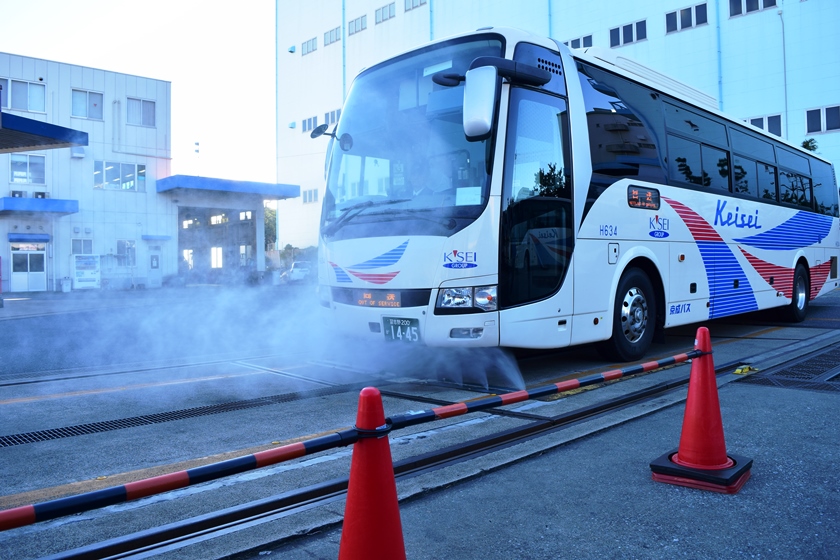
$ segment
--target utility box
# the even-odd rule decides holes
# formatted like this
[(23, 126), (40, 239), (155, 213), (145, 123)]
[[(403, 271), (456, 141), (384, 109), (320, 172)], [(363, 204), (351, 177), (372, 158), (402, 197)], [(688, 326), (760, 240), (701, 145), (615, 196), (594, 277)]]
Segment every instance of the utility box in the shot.
[(64, 293), (68, 293), (71, 291), (72, 285), (72, 280), (70, 277), (66, 277), (61, 280), (61, 291)]

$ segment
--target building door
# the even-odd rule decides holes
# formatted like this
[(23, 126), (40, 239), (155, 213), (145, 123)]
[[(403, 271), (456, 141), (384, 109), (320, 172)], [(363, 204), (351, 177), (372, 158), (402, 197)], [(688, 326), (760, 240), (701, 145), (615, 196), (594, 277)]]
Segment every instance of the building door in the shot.
[(148, 284), (148, 288), (160, 288), (162, 284), (161, 251), (160, 246), (151, 246), (149, 252), (149, 261)]
[(46, 245), (42, 243), (11, 243), (12, 269), (10, 283), (10, 292), (46, 291), (47, 287), (46, 268)]

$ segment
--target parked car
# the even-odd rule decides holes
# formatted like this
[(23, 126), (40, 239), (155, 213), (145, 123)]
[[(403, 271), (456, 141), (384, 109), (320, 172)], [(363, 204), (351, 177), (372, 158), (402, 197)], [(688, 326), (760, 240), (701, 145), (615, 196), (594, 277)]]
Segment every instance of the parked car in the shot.
[(311, 276), (311, 264), (307, 261), (295, 261), (290, 269), (281, 275), (281, 279), (287, 283), (298, 282), (303, 282), (309, 280)]

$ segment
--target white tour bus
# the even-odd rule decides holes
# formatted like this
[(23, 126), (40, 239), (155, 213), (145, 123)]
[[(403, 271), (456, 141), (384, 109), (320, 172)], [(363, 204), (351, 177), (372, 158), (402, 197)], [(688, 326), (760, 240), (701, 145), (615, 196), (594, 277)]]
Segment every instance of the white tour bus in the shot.
[(432, 43), (364, 70), (354, 81), (335, 130), (322, 125), (311, 136), (330, 136), (319, 248), (319, 293), (333, 323), (350, 333), (374, 339), (435, 346), (553, 348), (600, 341), (607, 355), (625, 361), (640, 359), (661, 329), (777, 306), (786, 320), (802, 321), (811, 299), (838, 287), (838, 191), (832, 164), (779, 138), (716, 111), (710, 97), (633, 62), (594, 49), (571, 50), (556, 41), (516, 30), (491, 28)]

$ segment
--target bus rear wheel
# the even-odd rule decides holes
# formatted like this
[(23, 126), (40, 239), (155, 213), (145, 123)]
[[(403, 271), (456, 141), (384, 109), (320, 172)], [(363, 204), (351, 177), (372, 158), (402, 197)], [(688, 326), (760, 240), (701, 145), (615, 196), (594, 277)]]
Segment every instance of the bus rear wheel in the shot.
[(796, 323), (801, 322), (805, 319), (809, 305), (809, 296), (810, 296), (808, 272), (805, 266), (798, 263), (795, 269), (792, 290), (792, 302), (782, 309), (781, 317), (784, 321)]
[(653, 286), (647, 275), (641, 269), (633, 268), (626, 271), (619, 282), (614, 305), (612, 335), (610, 339), (601, 343), (600, 350), (609, 358), (626, 362), (640, 360), (649, 348), (654, 335), (656, 312), (656, 301)]

